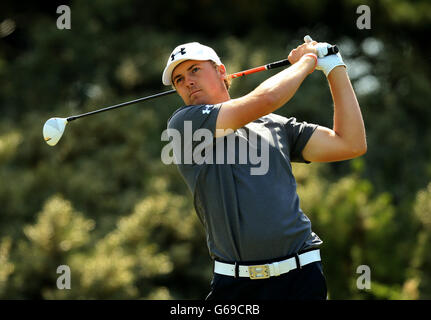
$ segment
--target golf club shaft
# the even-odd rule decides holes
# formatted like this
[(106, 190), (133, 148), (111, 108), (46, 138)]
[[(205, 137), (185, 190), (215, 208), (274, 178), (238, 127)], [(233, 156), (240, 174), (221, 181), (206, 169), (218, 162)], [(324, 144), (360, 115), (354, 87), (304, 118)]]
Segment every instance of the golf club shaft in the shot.
[(266, 65), (254, 68), (239, 72), (229, 75), (230, 78), (233, 79), (247, 75), (259, 72), (266, 70), (268, 70), (284, 66), (288, 66), (291, 64), (290, 63), (288, 59), (284, 59), (279, 61), (270, 63)]
[[(230, 78), (233, 79), (247, 75), (263, 71), (290, 65), (291, 64), (288, 59), (284, 59), (279, 61), (278, 61), (267, 64), (263, 66), (261, 66), (247, 70), (239, 72), (229, 75)], [(335, 45), (328, 48), (328, 55), (335, 54), (339, 52), (338, 47)]]
[(177, 91), (173, 89), (171, 90), (152, 95), (145, 97), (140, 98), (130, 101), (111, 106), (97, 110), (78, 115), (67, 117), (67, 122), (73, 121), (73, 120), (87, 116), (103, 112), (133, 104), (144, 101), (171, 94), (176, 92)]
[[(173, 89), (168, 91), (167, 91), (144, 97), (133, 100), (93, 111), (78, 115), (68, 117), (66, 120), (68, 122), (84, 117), (103, 112), (122, 107), (144, 101), (149, 100), (163, 96), (172, 94), (177, 91)], [(279, 61), (273, 62), (265, 65), (239, 72), (229, 75), (230, 78), (233, 79), (255, 73), (263, 71), (290, 65), (289, 59), (284, 59)], [(338, 52), (338, 48), (336, 46), (332, 46), (328, 48), (328, 54), (335, 54)]]

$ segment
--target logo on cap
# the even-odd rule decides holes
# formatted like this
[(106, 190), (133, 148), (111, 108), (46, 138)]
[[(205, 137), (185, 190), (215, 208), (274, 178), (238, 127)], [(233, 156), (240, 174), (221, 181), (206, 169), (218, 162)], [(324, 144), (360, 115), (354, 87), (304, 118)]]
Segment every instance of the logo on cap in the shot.
[(172, 54), (171, 57), (171, 61), (174, 61), (176, 55), (181, 53), (182, 55), (186, 54), (185, 48), (184, 47), (179, 49), (181, 50), (177, 52)]

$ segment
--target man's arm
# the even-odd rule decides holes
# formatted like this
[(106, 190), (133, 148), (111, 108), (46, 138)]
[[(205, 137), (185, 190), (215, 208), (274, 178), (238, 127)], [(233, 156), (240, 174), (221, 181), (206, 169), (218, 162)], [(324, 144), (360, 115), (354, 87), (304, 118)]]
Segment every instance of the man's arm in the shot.
[[(233, 99), (223, 103), (218, 115), (216, 126), (216, 137), (221, 135), (222, 130), (230, 129), (235, 130), (257, 119), (274, 111), (282, 106), (292, 98), (303, 81), (306, 77), (313, 69), (315, 65), (315, 58), (308, 56), (302, 56), (297, 63), (266, 80), (250, 93), (237, 99)], [(310, 45), (307, 52), (315, 52), (315, 49)]]
[(345, 160), (354, 158), (364, 154), (367, 149), (365, 130), (360, 108), (346, 70), (344, 66), (337, 66), (327, 75), (334, 104), (333, 130), (320, 126), (316, 129), (304, 148), (302, 154), (305, 160), (313, 162), (328, 162)]

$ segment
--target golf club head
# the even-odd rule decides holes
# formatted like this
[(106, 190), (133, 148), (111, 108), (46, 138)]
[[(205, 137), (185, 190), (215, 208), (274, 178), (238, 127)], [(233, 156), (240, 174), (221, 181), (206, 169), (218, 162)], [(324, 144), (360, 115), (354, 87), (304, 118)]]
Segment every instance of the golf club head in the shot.
[(54, 117), (56, 118), (51, 118), (45, 122), (43, 129), (43, 134), (45, 142), (49, 145), (52, 146), (56, 145), (62, 136), (65, 129), (65, 127), (67, 123), (68, 122), (66, 118), (58, 118)]

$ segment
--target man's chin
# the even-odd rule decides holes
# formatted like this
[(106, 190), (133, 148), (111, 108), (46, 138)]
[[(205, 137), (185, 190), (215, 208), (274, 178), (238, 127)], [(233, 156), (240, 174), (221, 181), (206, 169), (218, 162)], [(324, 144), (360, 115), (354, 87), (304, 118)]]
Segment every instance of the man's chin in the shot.
[(190, 105), (198, 105), (209, 104), (207, 100), (208, 99), (200, 98), (196, 98), (194, 99), (190, 99)]

